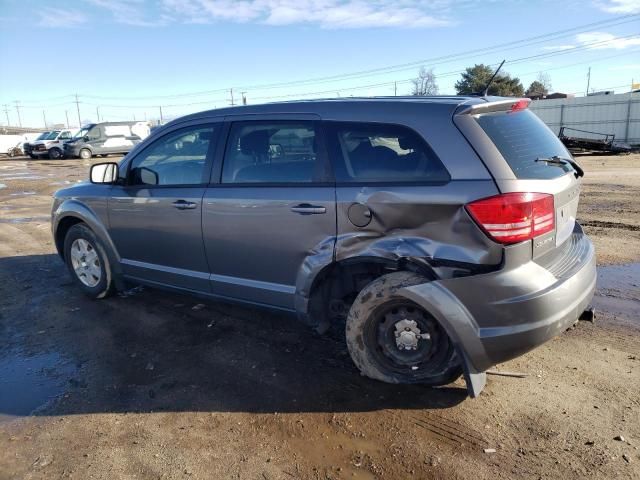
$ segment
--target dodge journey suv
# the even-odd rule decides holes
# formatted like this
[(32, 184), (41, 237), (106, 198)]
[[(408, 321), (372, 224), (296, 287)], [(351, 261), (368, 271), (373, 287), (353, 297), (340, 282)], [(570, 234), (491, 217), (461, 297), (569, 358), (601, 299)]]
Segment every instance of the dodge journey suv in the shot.
[(102, 298), (132, 282), (295, 313), (303, 321), (322, 332), (335, 322), (345, 327), (347, 345), (355, 364), (365, 376), (386, 382), (446, 385), (463, 374), (471, 397), (483, 389), (486, 369), (529, 351), (572, 325), (587, 307), (593, 295), (596, 277), (594, 248), (576, 220), (582, 170), (552, 132), (528, 108), (529, 100), (492, 97), (396, 97), (310, 101), (236, 107), (204, 112), (180, 118), (153, 132), (119, 163), (93, 164), (89, 182), (58, 191), (53, 202), (52, 226), (56, 247), (79, 287), (93, 298)]

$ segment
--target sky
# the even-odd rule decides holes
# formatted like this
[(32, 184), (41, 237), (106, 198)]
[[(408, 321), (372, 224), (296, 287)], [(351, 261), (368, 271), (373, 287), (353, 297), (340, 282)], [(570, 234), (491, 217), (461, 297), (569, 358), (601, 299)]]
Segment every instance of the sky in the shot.
[(640, 83), (640, 0), (326, 0), (75, 0), (71, 2), (27, 0), (0, 0), (0, 124), (18, 125), (18, 111), (22, 125), (42, 128), (45, 122), (78, 124), (78, 106), (81, 122), (120, 120), (158, 120), (161, 108), (164, 119), (230, 105), (232, 88), (235, 103), (241, 102), (243, 91), (248, 103), (327, 97), (408, 94), (419, 67), (433, 68), (441, 94), (453, 94), (461, 71), (478, 63), (495, 65), (506, 58), (503, 71), (520, 78), (525, 88), (542, 72), (547, 74), (555, 91), (585, 95), (588, 71), (591, 67), (590, 90), (629, 91), (632, 79)]

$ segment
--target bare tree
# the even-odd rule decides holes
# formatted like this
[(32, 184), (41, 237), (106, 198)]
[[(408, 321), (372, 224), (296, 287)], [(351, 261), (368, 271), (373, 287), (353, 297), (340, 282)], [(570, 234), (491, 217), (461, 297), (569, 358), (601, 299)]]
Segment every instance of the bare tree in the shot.
[(545, 93), (547, 93), (552, 90), (551, 78), (549, 74), (545, 72), (539, 72), (537, 77), (536, 79), (544, 88)]
[(432, 68), (428, 70), (423, 66), (419, 69), (418, 77), (412, 80), (413, 87), (412, 90), (412, 95), (417, 96), (437, 95), (439, 91), (436, 81), (436, 77)]

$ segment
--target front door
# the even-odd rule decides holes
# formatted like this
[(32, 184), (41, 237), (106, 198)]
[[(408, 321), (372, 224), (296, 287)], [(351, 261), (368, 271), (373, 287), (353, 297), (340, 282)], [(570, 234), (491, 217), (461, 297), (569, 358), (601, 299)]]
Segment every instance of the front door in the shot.
[(203, 236), (211, 273), (211, 287), (214, 294), (293, 310), (298, 275), (314, 261), (332, 261), (336, 230), (335, 189), (326, 174), (326, 156), (318, 151), (318, 129), (315, 121), (239, 121), (231, 124), (219, 183), (210, 187), (205, 194), (203, 208)]
[(123, 185), (113, 187), (109, 205), (110, 233), (121, 257), (125, 275), (137, 279), (197, 291), (209, 292), (209, 272), (202, 239), (202, 200), (210, 174), (211, 159), (219, 126), (200, 124), (173, 130), (153, 142), (124, 165), (126, 178)]

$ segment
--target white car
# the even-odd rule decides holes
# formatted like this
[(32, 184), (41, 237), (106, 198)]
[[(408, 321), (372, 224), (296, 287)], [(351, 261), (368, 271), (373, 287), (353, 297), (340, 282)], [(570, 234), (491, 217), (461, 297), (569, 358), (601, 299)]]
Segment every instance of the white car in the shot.
[(46, 156), (51, 159), (61, 159), (64, 155), (64, 143), (72, 138), (73, 134), (73, 130), (65, 129), (63, 130), (53, 130), (43, 139), (32, 142), (30, 154), (31, 158), (38, 158)]

